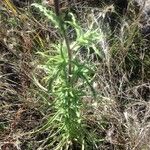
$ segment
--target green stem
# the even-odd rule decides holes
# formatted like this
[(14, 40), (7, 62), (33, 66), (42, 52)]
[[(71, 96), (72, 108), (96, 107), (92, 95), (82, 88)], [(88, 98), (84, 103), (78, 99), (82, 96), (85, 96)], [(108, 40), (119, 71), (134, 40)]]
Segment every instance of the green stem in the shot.
[(59, 18), (59, 23), (60, 21), (59, 25), (62, 32), (63, 36), (64, 37), (67, 48), (68, 58), (68, 82), (71, 83), (71, 79), (72, 69), (71, 60), (72, 62), (72, 49), (71, 51), (69, 40), (66, 33), (65, 29), (63, 25), (64, 23), (62, 19), (61, 20), (60, 11), (59, 4), (59, 0), (54, 0), (55, 12), (56, 14)]

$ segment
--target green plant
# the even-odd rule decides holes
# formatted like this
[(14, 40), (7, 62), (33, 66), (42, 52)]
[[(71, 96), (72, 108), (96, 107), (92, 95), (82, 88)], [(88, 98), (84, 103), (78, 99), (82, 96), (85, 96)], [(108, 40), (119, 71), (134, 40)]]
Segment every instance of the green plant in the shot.
[[(85, 125), (83, 122), (82, 112), (85, 106), (84, 102), (82, 101), (82, 97), (86, 95), (85, 89), (88, 87), (90, 88), (94, 98), (97, 97), (92, 85), (92, 74), (94, 67), (90, 66), (87, 62), (80, 62), (77, 56), (79, 48), (83, 46), (87, 48), (92, 47), (98, 55), (98, 50), (94, 47), (94, 42), (98, 41), (101, 37), (99, 33), (91, 28), (86, 32), (79, 26), (73, 14), (71, 14), (71, 21), (64, 21), (61, 17), (57, 11), (55, 15), (55, 13), (38, 4), (33, 4), (33, 6), (39, 9), (51, 22), (59, 31), (61, 35), (61, 39), (58, 43), (51, 45), (51, 55), (49, 55), (50, 51), (42, 52), (37, 52), (42, 56), (43, 60), (43, 64), (37, 66), (45, 72), (45, 76), (43, 80), (45, 84), (45, 87), (42, 85), (35, 79), (36, 82), (39, 87), (53, 97), (53, 114), (48, 118), (47, 122), (43, 127), (38, 130), (39, 132), (44, 131), (50, 129), (51, 131), (49, 136), (46, 142), (49, 141), (46, 147), (57, 149), (63, 149), (61, 148), (67, 149), (71, 146), (80, 145), (83, 150), (87, 142), (93, 142), (91, 137), (87, 134)], [(66, 30), (67, 32), (68, 25), (75, 29), (76, 33), (76, 37), (73, 41), (69, 41), (67, 35)]]

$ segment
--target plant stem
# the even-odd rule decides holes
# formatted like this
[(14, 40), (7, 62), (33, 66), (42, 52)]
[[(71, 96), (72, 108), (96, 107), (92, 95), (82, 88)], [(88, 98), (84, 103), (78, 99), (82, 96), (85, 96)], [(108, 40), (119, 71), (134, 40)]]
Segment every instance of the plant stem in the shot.
[(71, 60), (72, 62), (72, 50), (71, 50), (68, 38), (63, 24), (64, 24), (63, 20), (61, 18), (60, 13), (59, 0), (54, 0), (55, 12), (56, 14), (59, 18), (60, 25), (59, 23), (63, 36), (64, 37), (67, 48), (68, 58), (68, 82), (71, 83), (71, 79), (72, 69)]
[(59, 0), (54, 0), (54, 2), (55, 12), (57, 16), (60, 16), (60, 9), (59, 4)]

